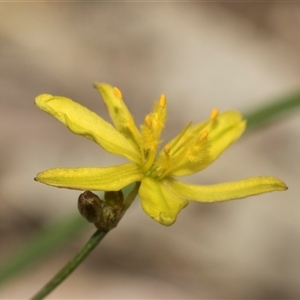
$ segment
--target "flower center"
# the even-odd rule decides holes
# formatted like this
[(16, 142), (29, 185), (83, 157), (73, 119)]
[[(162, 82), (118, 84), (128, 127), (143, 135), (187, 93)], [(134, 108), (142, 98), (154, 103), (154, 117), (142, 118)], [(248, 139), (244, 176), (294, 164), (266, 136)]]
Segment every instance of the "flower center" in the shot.
[[(206, 161), (209, 155), (210, 142), (209, 141), (209, 132), (207, 127), (208, 121), (199, 127), (195, 126), (191, 127), (192, 122), (187, 124), (179, 135), (168, 143), (163, 149), (157, 159), (152, 161), (151, 167), (147, 171), (145, 175), (160, 180), (169, 175), (174, 171), (182, 167), (193, 168), (194, 165), (198, 165)], [(213, 109), (210, 115), (210, 120), (215, 120), (218, 115), (218, 109)]]

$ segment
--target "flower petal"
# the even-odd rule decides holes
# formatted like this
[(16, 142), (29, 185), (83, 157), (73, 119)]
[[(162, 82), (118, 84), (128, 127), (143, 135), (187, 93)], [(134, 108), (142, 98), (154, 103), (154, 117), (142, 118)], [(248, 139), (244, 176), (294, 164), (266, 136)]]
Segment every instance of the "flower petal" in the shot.
[(204, 186), (188, 184), (177, 180), (172, 178), (168, 181), (172, 189), (182, 197), (186, 199), (193, 200), (201, 202), (218, 202), (222, 201), (238, 199), (269, 192), (276, 191), (282, 191), (288, 189), (284, 182), (279, 179), (272, 177), (255, 177), (233, 182), (223, 183), (214, 185), (210, 185)]
[(178, 214), (182, 209), (188, 205), (188, 201), (180, 198), (163, 182), (154, 179), (149, 177), (145, 177), (142, 181), (139, 191), (142, 207), (146, 214), (147, 214), (156, 221), (163, 225), (169, 226), (173, 224), (176, 220)]
[(123, 100), (121, 92), (116, 88), (108, 84), (104, 83), (95, 83), (94, 86), (98, 91), (101, 95), (107, 108), (111, 118), (117, 130), (125, 136), (132, 143), (134, 147), (140, 151), (139, 140), (139, 132), (135, 124), (134, 119)]
[[(205, 168), (218, 158), (223, 151), (241, 136), (245, 129), (246, 123), (241, 114), (234, 111), (227, 111), (219, 115), (207, 122), (200, 123), (190, 128), (190, 130), (186, 133), (193, 135), (196, 139), (200, 137), (201, 140), (201, 133), (206, 132), (208, 133), (207, 141), (203, 140), (203, 151), (199, 153), (199, 161), (190, 160), (188, 156), (180, 159), (171, 173), (172, 176), (183, 176), (195, 173)], [(182, 145), (183, 148), (188, 146)]]
[(35, 99), (35, 103), (39, 108), (53, 116), (65, 125), (74, 133), (88, 138), (94, 141), (110, 153), (124, 156), (129, 159), (135, 162), (140, 162), (140, 155), (122, 134), (117, 131), (114, 127), (99, 116), (93, 112), (78, 103), (75, 102), (68, 98), (44, 94), (39, 96)]
[(48, 185), (65, 188), (81, 190), (108, 191), (117, 191), (134, 182), (141, 181), (143, 175), (140, 170), (140, 168), (137, 164), (129, 163), (130, 164), (116, 165), (118, 166), (99, 168), (95, 167), (85, 168), (57, 168), (48, 170), (37, 174), (35, 180)]

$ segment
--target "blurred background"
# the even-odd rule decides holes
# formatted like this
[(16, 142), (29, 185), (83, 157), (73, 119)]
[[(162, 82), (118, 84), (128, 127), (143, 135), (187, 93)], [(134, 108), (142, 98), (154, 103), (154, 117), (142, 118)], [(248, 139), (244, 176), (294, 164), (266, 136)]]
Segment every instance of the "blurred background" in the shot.
[[(29, 243), (32, 236), (38, 232), (77, 213), (77, 198), (80, 192), (52, 188), (32, 181), (38, 172), (54, 167), (101, 166), (121, 163), (122, 159), (111, 156), (89, 140), (72, 134), (56, 120), (35, 107), (33, 100), (38, 94), (47, 93), (72, 98), (108, 119), (102, 100), (92, 86), (92, 82), (106, 82), (119, 87), (126, 102), (139, 124), (161, 93), (166, 93), (169, 103), (168, 122), (164, 138), (170, 139), (190, 120), (197, 122), (207, 118), (212, 108), (217, 107), (221, 111), (233, 109), (246, 113), (300, 89), (300, 3), (271, 2), (259, 3), (175, 3), (118, 3), (114, 2), (98, 3), (0, 3), (0, 220), (0, 258), (5, 261), (11, 253)], [(73, 299), (119, 298), (138, 299), (175, 299), (300, 298), (300, 218), (299, 183), (300, 119), (297, 111), (275, 124), (247, 134), (218, 159), (212, 166), (187, 180), (194, 183), (210, 184), (262, 175), (271, 175), (283, 179), (289, 187), (288, 192), (267, 194), (243, 200), (217, 204), (190, 203), (172, 227), (164, 227), (151, 220), (142, 210), (137, 199), (116, 229), (109, 234), (72, 276), (54, 291), (48, 298)], [(0, 287), (0, 299), (29, 298), (39, 289), (71, 258), (76, 254), (95, 229), (90, 224), (74, 238), (37, 264), (32, 264)]]

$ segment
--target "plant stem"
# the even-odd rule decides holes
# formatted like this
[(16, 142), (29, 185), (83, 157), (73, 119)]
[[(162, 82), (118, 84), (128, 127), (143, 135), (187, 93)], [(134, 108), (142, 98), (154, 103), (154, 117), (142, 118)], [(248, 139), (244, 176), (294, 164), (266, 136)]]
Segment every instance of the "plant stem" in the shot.
[(17, 249), (8, 256), (3, 259), (0, 264), (0, 285), (12, 277), (19, 272), (29, 267), (33, 267), (40, 261), (48, 255), (52, 255), (62, 248), (66, 244), (70, 242), (70, 240), (74, 239), (87, 229), (88, 224), (80, 215), (71, 215), (58, 222), (49, 226), (45, 229), (42, 230), (34, 236), (28, 239), (27, 243)]
[(133, 189), (131, 191), (124, 200), (125, 204), (124, 202), (124, 214), (126, 211), (130, 206), (136, 197), (138, 193), (139, 189), (141, 183), (140, 182), (136, 182)]
[[(110, 230), (106, 231), (97, 230), (84, 246), (75, 257), (66, 264), (47, 284), (35, 295), (30, 300), (38, 300), (42, 299), (50, 293), (62, 282), (78, 267), (81, 263), (92, 251), (100, 242)], [(137, 182), (134, 187), (125, 199), (125, 205), (124, 210), (119, 220), (120, 221), (126, 211), (132, 203), (138, 193), (140, 182)]]
[(97, 230), (88, 241), (85, 245), (76, 256), (65, 265), (47, 284), (35, 295), (30, 300), (38, 300), (42, 299), (55, 289), (58, 285), (68, 277), (93, 250), (105, 236), (108, 232)]
[(251, 112), (245, 114), (244, 116), (247, 121), (246, 131), (249, 132), (267, 125), (269, 125), (276, 120), (281, 119), (286, 116), (287, 113), (297, 112), (300, 107), (300, 92), (294, 92), (294, 93), (282, 97), (273, 102), (262, 107), (256, 109)]

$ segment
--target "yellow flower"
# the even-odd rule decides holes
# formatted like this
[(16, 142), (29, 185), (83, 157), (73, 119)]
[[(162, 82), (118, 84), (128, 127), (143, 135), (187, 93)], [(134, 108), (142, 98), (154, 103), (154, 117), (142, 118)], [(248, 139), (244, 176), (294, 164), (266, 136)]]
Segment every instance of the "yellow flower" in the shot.
[(238, 112), (230, 111), (219, 114), (215, 108), (212, 112), (209, 119), (195, 125), (188, 123), (180, 134), (175, 137), (158, 152), (161, 141), (161, 134), (165, 125), (167, 110), (167, 102), (164, 94), (155, 103), (152, 112), (145, 117), (143, 125), (138, 129), (131, 114), (123, 101), (120, 90), (107, 84), (94, 84), (102, 96), (114, 125), (107, 122), (98, 115), (77, 103), (67, 98), (45, 94), (38, 96), (35, 100), (36, 106), (53, 116), (65, 125), (74, 133), (91, 139), (107, 151), (113, 154), (124, 156), (131, 162), (124, 164), (110, 167), (66, 168), (56, 168), (39, 173), (35, 180), (52, 186), (83, 190), (106, 191), (117, 191), (134, 182), (140, 182), (139, 194), (143, 210), (156, 221), (164, 225), (170, 225), (174, 223), (179, 212), (188, 205), (188, 199), (200, 202), (216, 202), (242, 198), (267, 192), (285, 190), (286, 186), (282, 181), (273, 177), (256, 177), (234, 182), (203, 186), (187, 184), (176, 179), (178, 177), (192, 174), (200, 171), (209, 165), (230, 145), (241, 136), (247, 123)]

